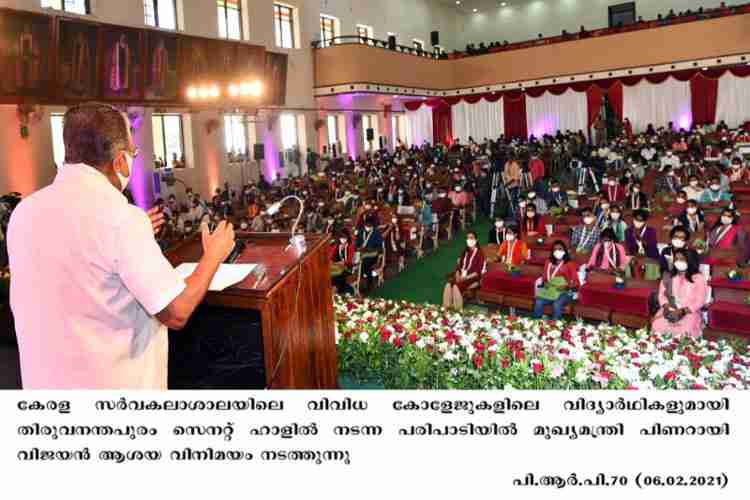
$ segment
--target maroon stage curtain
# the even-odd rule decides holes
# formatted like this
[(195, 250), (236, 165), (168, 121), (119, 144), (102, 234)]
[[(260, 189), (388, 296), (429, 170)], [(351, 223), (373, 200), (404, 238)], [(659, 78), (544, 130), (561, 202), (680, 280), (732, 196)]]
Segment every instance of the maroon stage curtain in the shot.
[(711, 124), (715, 123), (717, 107), (718, 91), (719, 82), (718, 79), (710, 78), (698, 73), (695, 77), (690, 80), (691, 100), (693, 123), (697, 125)]
[(624, 106), (623, 89), (622, 83), (618, 80), (609, 80), (601, 82), (604, 84), (601, 88), (598, 84), (591, 85), (587, 91), (588, 119), (588, 129), (592, 127), (598, 116), (603, 102), (605, 93), (618, 120), (623, 121), (623, 110)]
[(521, 92), (507, 92), (504, 95), (503, 109), (504, 107), (504, 115), (505, 137), (513, 139), (522, 139), (524, 140), (528, 138), (527, 124), (526, 97), (525, 93)]
[(433, 116), (433, 138), (435, 144), (444, 144), (450, 147), (453, 143), (452, 130), (452, 119), (451, 106), (445, 103), (441, 106), (436, 106), (432, 108)]

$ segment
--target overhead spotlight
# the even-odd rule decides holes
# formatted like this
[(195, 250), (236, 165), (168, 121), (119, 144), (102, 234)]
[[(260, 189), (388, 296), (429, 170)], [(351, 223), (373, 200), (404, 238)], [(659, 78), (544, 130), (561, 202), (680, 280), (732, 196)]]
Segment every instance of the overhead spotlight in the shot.
[(473, 10), (474, 13), (477, 13), (478, 11), (477, 7), (476, 9), (475, 7)]
[(259, 81), (254, 81), (250, 86), (250, 94), (254, 97), (260, 97), (262, 93), (263, 88), (262, 87), (262, 83)]
[(192, 87), (188, 87), (187, 92), (187, 97), (190, 99), (195, 99), (198, 97), (198, 93), (197, 89), (191, 86)]
[(238, 97), (240, 92), (239, 88), (236, 84), (231, 84), (228, 88), (228, 92), (231, 97)]

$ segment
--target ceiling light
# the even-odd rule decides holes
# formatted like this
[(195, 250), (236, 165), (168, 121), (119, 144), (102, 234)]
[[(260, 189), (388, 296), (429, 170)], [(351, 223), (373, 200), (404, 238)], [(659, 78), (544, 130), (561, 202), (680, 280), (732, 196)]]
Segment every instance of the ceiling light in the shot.
[(460, 5), (462, 3), (460, 2), (462, 1), (458, 0), (456, 1), (456, 5)]
[(187, 95), (189, 99), (194, 99), (198, 97), (198, 91), (193, 87), (189, 87), (187, 90)]
[(507, 2), (501, 2), (501, 7), (503, 7), (507, 6)]
[(473, 10), (474, 13), (478, 12), (478, 10), (479, 9), (475, 8)]
[(239, 94), (239, 88), (237, 85), (233, 84), (231, 86), (230, 84), (228, 91), (230, 96), (233, 97), (237, 97)]

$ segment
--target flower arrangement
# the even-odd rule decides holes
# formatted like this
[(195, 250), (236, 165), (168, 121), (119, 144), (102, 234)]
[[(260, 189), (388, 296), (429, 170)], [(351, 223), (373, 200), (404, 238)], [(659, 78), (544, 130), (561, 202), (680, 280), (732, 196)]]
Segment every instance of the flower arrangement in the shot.
[(510, 316), (451, 312), (439, 307), (375, 299), (362, 299), (336, 296), (334, 300), (339, 373), (341, 377), (363, 384), (375, 382), (389, 389), (743, 389), (750, 388), (750, 355), (726, 342), (656, 334), (645, 330), (631, 331), (613, 325), (538, 321)]
[(693, 244), (693, 246), (698, 254), (701, 255), (706, 251), (706, 242), (702, 239), (696, 239)]

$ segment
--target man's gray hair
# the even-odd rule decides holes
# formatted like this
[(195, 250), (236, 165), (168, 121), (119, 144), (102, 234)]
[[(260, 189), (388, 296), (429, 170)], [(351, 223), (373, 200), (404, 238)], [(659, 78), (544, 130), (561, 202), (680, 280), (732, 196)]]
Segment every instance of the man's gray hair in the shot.
[(130, 138), (127, 121), (122, 112), (107, 104), (87, 103), (69, 109), (64, 116), (64, 129), (63, 133), (65, 149), (65, 162), (69, 164), (81, 163), (96, 167), (112, 162), (120, 151), (125, 150), (129, 147)]

